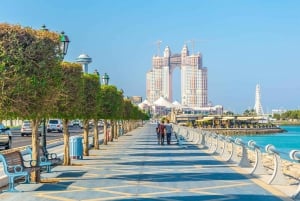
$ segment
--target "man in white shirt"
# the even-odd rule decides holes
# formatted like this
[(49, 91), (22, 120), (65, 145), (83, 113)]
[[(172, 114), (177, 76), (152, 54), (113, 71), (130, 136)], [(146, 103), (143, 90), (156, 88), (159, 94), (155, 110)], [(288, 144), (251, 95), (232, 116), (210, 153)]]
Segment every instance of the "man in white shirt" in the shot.
[(167, 138), (167, 144), (170, 145), (171, 143), (171, 135), (173, 130), (172, 125), (169, 121), (167, 118), (165, 126), (165, 131)]

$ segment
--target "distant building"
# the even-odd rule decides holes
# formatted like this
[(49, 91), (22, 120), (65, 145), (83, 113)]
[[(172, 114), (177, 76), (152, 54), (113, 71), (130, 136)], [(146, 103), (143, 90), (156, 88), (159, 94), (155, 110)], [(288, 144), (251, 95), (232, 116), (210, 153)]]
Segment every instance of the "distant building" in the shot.
[(260, 86), (258, 83), (256, 86), (255, 98), (255, 102), (254, 109), (257, 115), (260, 116), (258, 115), (262, 115), (264, 114), (263, 109), (261, 103), (261, 97)]
[(129, 97), (129, 98), (133, 104), (137, 105), (141, 103), (142, 103), (142, 96), (133, 96)]
[(285, 109), (272, 109), (272, 116), (275, 114), (279, 114), (280, 116), (283, 112), (284, 113), (288, 111)]
[(163, 56), (156, 55), (152, 59), (152, 68), (146, 75), (146, 99), (151, 103), (153, 103), (161, 97), (166, 99), (171, 102), (173, 98), (172, 85), (172, 76), (173, 70), (177, 67), (179, 67), (181, 71), (181, 89), (175, 89), (177, 90), (181, 90), (181, 105), (188, 107), (207, 107), (208, 105), (207, 73), (207, 68), (202, 66), (202, 55), (199, 53), (190, 55), (188, 49), (185, 44), (180, 54), (171, 54), (171, 50), (168, 46), (165, 48)]

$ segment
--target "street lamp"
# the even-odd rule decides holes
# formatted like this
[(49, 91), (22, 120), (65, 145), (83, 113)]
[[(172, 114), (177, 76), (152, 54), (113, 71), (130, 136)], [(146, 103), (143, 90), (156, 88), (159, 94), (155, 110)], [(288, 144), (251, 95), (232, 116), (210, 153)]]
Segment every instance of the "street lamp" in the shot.
[[(62, 31), (60, 35), (60, 44), (61, 58), (64, 59), (64, 57), (67, 53), (68, 49), (68, 44), (69, 46), (70, 41), (67, 35)], [(43, 121), (42, 138), (41, 144), (43, 148), (44, 151), (47, 151), (46, 146), (46, 120), (44, 117)], [(44, 31), (48, 31), (48, 30), (44, 24), (42, 27), (43, 32)]]
[(109, 77), (107, 73), (106, 73), (102, 76), (102, 80), (105, 85), (108, 85), (110, 77), (109, 79)]
[(62, 59), (64, 59), (64, 57), (67, 53), (68, 49), (68, 44), (69, 46), (70, 41), (67, 35), (65, 35), (64, 31), (62, 31), (60, 37), (60, 48), (62, 55)]
[(95, 73), (98, 77), (99, 79), (99, 83), (101, 86), (101, 79), (100, 74), (96, 68), (94, 71), (94, 75)]

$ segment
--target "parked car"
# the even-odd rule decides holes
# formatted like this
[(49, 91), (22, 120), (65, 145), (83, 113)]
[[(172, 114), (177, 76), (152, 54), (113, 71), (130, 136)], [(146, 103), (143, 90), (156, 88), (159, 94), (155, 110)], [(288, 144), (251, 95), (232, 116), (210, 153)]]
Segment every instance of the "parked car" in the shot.
[(63, 125), (61, 120), (59, 119), (49, 119), (47, 126), (47, 132), (51, 132), (55, 131), (61, 133), (63, 132)]
[(72, 120), (71, 123), (72, 126), (75, 127), (77, 126), (80, 127), (81, 121), (77, 119), (76, 120)]
[(0, 149), (8, 149), (12, 148), (12, 135), (11, 131), (9, 127), (5, 127), (4, 124), (0, 123)]
[[(24, 120), (21, 126), (20, 132), (22, 137), (26, 135), (27, 136), (32, 135), (32, 129), (31, 122), (27, 120)], [(41, 136), (42, 128), (40, 125), (38, 128), (38, 135)]]

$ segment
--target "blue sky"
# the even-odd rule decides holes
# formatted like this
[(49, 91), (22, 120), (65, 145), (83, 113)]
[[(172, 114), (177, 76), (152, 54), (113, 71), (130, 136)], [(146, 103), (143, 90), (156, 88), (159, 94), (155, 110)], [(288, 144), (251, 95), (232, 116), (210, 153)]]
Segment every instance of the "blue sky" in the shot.
[[(161, 39), (160, 53), (168, 45), (173, 53), (180, 53), (185, 41), (194, 40), (194, 52), (201, 52), (203, 56), (203, 65), (208, 68), (208, 93), (209, 99), (214, 105), (221, 104), (226, 109), (239, 113), (254, 107), (256, 83), (261, 85), (261, 101), (265, 113), (275, 109), (300, 109), (300, 60), (300, 1), (258, 0), (223, 0), (92, 0), (88, 1), (64, 0), (0, 0), (0, 23), (5, 22), (11, 24), (18, 24), (38, 29), (44, 24), (51, 30), (61, 32), (63, 29), (70, 38), (71, 42), (68, 53), (64, 60), (73, 61), (82, 53), (88, 54), (93, 60), (89, 67), (91, 74), (96, 68), (102, 75), (105, 71), (110, 77), (110, 83), (123, 89), (126, 96), (139, 95), (145, 98), (146, 74), (151, 68), (152, 56), (156, 54), (158, 49), (155, 42)], [(178, 68), (174, 71), (174, 99), (180, 101), (179, 81), (180, 72)], [(187, 43), (189, 50), (193, 52), (191, 43)]]

